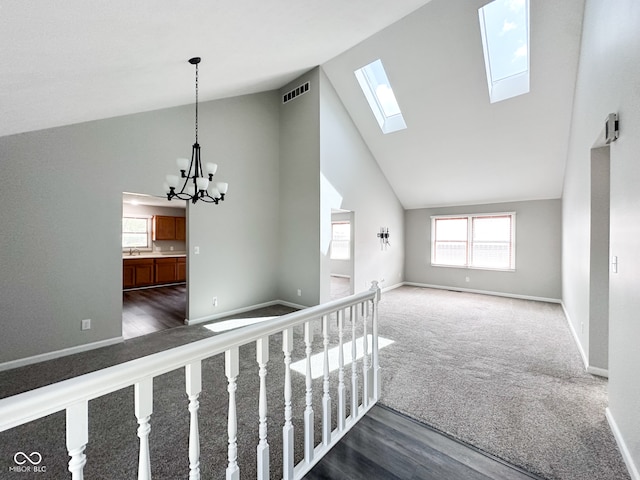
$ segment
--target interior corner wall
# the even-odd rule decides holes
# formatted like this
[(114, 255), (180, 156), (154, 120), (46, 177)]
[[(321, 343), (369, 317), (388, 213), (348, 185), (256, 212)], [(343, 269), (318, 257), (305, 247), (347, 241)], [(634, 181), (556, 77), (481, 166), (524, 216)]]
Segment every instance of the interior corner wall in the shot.
[[(637, 318), (640, 307), (640, 201), (640, 162), (638, 156), (640, 149), (640, 33), (640, 4), (634, 0), (621, 0), (614, 3), (597, 0), (586, 0), (580, 60), (575, 95), (572, 126), (563, 197), (563, 302), (574, 326), (589, 320), (589, 270), (590, 248), (589, 241), (591, 148), (604, 127), (608, 113), (619, 113), (620, 136), (610, 147), (610, 255), (618, 258), (617, 272), (609, 274), (609, 357), (608, 361), (609, 417), (622, 452), (633, 478), (640, 479), (640, 412), (638, 401), (640, 397), (640, 377), (637, 372), (640, 361), (640, 323)], [(588, 350), (588, 331), (580, 337), (583, 349)]]
[[(280, 98), (285, 93), (309, 81), (311, 89), (286, 103), (280, 103), (280, 112), (279, 219), (279, 228), (277, 234), (280, 242), (279, 259), (279, 299), (308, 307), (320, 303), (320, 181), (319, 176), (320, 166), (319, 91), (319, 69), (315, 68), (284, 87), (280, 91)], [(274, 232), (268, 229), (265, 234)]]
[[(188, 156), (193, 139), (193, 105), (8, 136), (0, 138), (0, 160), (2, 165), (0, 259), (0, 326), (0, 363), (119, 338), (122, 331), (122, 270), (121, 225), (123, 191), (161, 195), (165, 174), (176, 171), (175, 158)], [(201, 256), (190, 256), (190, 299), (198, 316), (212, 310), (210, 297), (216, 293), (220, 299), (219, 312), (240, 304), (255, 304), (276, 298), (276, 288), (278, 239), (269, 234), (278, 220), (278, 127), (277, 93), (271, 92), (200, 104), (200, 135), (203, 159), (219, 162), (218, 178), (230, 182), (228, 199), (218, 206), (198, 205), (191, 209), (189, 236), (201, 246)], [(81, 331), (81, 319), (91, 318), (92, 330)]]
[[(403, 281), (404, 271), (404, 210), (395, 194), (354, 124), (327, 76), (320, 71), (320, 143), (322, 203), (321, 236), (321, 252), (323, 292), (327, 292), (330, 278), (329, 248), (331, 236), (331, 208), (354, 211), (354, 277), (352, 284), (356, 293), (369, 289), (372, 281), (378, 281), (382, 288), (395, 285)], [(381, 227), (389, 228), (391, 247), (382, 250), (380, 240), (377, 235)], [(327, 294), (323, 300), (329, 299)]]
[[(407, 282), (444, 287), (482, 291), (518, 296), (552, 300), (561, 300), (561, 200), (556, 199), (490, 204), (407, 210), (405, 218), (406, 230), (406, 254), (405, 273)], [(516, 270), (512, 272), (450, 267), (436, 267), (431, 265), (431, 216), (482, 213), (499, 213), (501, 212), (516, 212)]]

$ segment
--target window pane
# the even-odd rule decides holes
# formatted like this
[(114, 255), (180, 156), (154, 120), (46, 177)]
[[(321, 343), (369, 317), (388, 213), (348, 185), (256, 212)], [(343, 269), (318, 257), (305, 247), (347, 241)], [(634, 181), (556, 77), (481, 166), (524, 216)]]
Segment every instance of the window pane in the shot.
[(123, 217), (123, 233), (146, 233), (147, 231), (148, 220), (145, 218)]
[(147, 248), (147, 239), (148, 237), (146, 233), (141, 234), (123, 233), (122, 239), (123, 248), (141, 248), (139, 247)]
[(449, 218), (445, 219), (436, 219), (436, 242), (445, 241), (464, 241), (466, 245), (467, 237), (467, 218)]
[(509, 242), (511, 238), (511, 216), (492, 216), (488, 217), (473, 217), (473, 241), (500, 241)]
[(466, 252), (467, 248), (467, 242), (436, 242), (435, 249), (435, 254), (434, 263), (442, 265), (466, 265), (467, 260), (467, 256)]

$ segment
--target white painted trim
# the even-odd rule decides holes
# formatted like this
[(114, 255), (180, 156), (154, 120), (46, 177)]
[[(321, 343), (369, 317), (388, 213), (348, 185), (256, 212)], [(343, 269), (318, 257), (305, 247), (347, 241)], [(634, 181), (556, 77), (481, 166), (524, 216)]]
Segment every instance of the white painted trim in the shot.
[(4, 371), (29, 365), (66, 356), (120, 343), (124, 340), (122, 336), (95, 342), (87, 344), (71, 347), (55, 351), (15, 360), (0, 364), (0, 371)]
[(404, 282), (400, 282), (400, 283), (395, 284), (388, 287), (381, 288), (381, 292), (384, 293), (400, 287), (404, 285)]
[(588, 366), (587, 367), (587, 372), (593, 375), (599, 376), (601, 377), (608, 378), (608, 369), (603, 369), (598, 367)]
[(573, 337), (575, 343), (580, 353), (586, 371), (588, 371), (589, 366), (588, 359), (580, 341), (579, 337), (574, 327), (569, 314), (563, 301), (561, 305), (571, 333)]
[(607, 419), (615, 439), (632, 480), (640, 480), (640, 471), (634, 462), (631, 454), (613, 416), (613, 415), (609, 408), (606, 408), (605, 413)]
[(413, 282), (403, 282), (403, 285), (447, 290), (458, 291), (468, 293), (473, 293), (512, 298), (545, 302), (561, 304), (561, 300), (553, 298), (541, 297), (499, 292), (464, 288), (448, 286), (425, 284)]
[(249, 306), (227, 311), (220, 313), (194, 319), (185, 319), (185, 325), (195, 325), (219, 319), (253, 310), (276, 305), (284, 305), (292, 308), (303, 309), (308, 307), (306, 306), (297, 304), (281, 300), (275, 300), (266, 302)]

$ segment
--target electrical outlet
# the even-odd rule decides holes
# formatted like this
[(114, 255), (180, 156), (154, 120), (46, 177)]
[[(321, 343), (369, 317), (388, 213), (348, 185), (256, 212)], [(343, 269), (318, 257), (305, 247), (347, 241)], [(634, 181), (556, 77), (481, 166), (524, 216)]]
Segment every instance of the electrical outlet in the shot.
[(213, 301), (212, 302), (214, 307), (217, 307), (218, 305), (218, 299), (217, 297), (213, 297)]
[(301, 289), (297, 289), (297, 294), (298, 296), (302, 296), (302, 291)]
[(91, 329), (91, 319), (83, 319), (81, 322), (81, 330), (87, 330)]
[(170, 246), (170, 251), (174, 251), (174, 246)]
[(196, 255), (200, 253), (200, 249), (199, 246), (194, 246), (194, 254), (196, 254)]
[(466, 276), (465, 278), (465, 282), (470, 282), (470, 277)]

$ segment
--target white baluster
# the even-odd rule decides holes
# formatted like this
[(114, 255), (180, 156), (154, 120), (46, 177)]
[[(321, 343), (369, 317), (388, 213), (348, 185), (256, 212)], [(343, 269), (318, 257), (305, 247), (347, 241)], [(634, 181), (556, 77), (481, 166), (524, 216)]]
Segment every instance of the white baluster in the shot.
[(290, 368), (291, 360), (291, 353), (293, 345), (293, 330), (290, 328), (283, 331), (283, 344), (282, 348), (284, 355), (285, 372), (284, 387), (284, 397), (285, 407), (284, 411), (285, 421), (283, 428), (283, 480), (293, 480), (294, 462), (294, 428), (292, 423), (291, 388), (291, 372)]
[(338, 401), (337, 416), (338, 430), (341, 431), (345, 428), (346, 390), (344, 382), (344, 349), (343, 338), (344, 332), (343, 328), (344, 318), (344, 311), (340, 309), (337, 313), (338, 319), (339, 354), (338, 386)]
[(151, 470), (149, 446), (150, 421), (150, 417), (153, 411), (153, 378), (147, 378), (134, 385), (135, 401), (135, 413), (139, 425), (137, 433), (140, 440), (139, 460), (138, 471), (138, 480), (151, 480)]
[(358, 399), (358, 387), (357, 364), (356, 328), (357, 316), (357, 306), (352, 306), (350, 310), (352, 327), (352, 394), (351, 398), (352, 402), (351, 409), (351, 417), (352, 421), (355, 421), (358, 414)]
[(324, 348), (324, 366), (323, 393), (322, 402), (323, 408), (322, 441), (324, 445), (329, 445), (331, 438), (331, 400), (329, 390), (329, 340), (328, 315), (322, 317), (323, 344)]
[(378, 304), (380, 297), (380, 290), (378, 286), (378, 282), (374, 281), (372, 284), (371, 290), (377, 293), (372, 302), (372, 354), (373, 386), (373, 398), (377, 401), (380, 397), (380, 376), (379, 357), (378, 334)]
[(267, 396), (266, 387), (267, 363), (269, 359), (269, 337), (265, 337), (256, 341), (257, 362), (259, 366), (260, 389), (259, 398), (259, 443), (257, 447), (257, 476), (258, 480), (268, 480), (269, 476), (269, 446), (267, 440)]
[(363, 407), (365, 408), (368, 406), (370, 393), (369, 390), (369, 374), (370, 366), (369, 368), (368, 347), (367, 328), (367, 324), (368, 306), (366, 309), (364, 306), (369, 304), (366, 301), (363, 305), (364, 311), (363, 312), (363, 361), (362, 365), (363, 373)]
[(225, 352), (225, 373), (228, 379), (228, 397), (229, 402), (228, 409), (228, 466), (226, 470), (226, 480), (239, 480), (240, 476), (239, 467), (237, 461), (237, 432), (236, 391), (237, 387), (236, 380), (239, 373), (239, 349), (236, 347)]
[(304, 457), (306, 462), (309, 463), (313, 460), (314, 452), (314, 414), (312, 406), (312, 385), (311, 358), (313, 335), (312, 326), (310, 322), (304, 323), (304, 337), (306, 356), (306, 407), (304, 413), (304, 443), (305, 453)]
[(72, 480), (83, 480), (83, 469), (86, 463), (86, 457), (84, 451), (88, 442), (88, 401), (82, 401), (71, 406), (66, 409), (66, 442), (69, 455), (71, 458), (68, 464), (68, 469), (72, 475)]
[(190, 423), (189, 446), (189, 468), (190, 466), (189, 480), (200, 480), (200, 469), (199, 465), (200, 449), (198, 417), (199, 403), (198, 399), (201, 392), (201, 362), (198, 361), (191, 364), (186, 365), (185, 369), (186, 381), (186, 391), (189, 401)]

